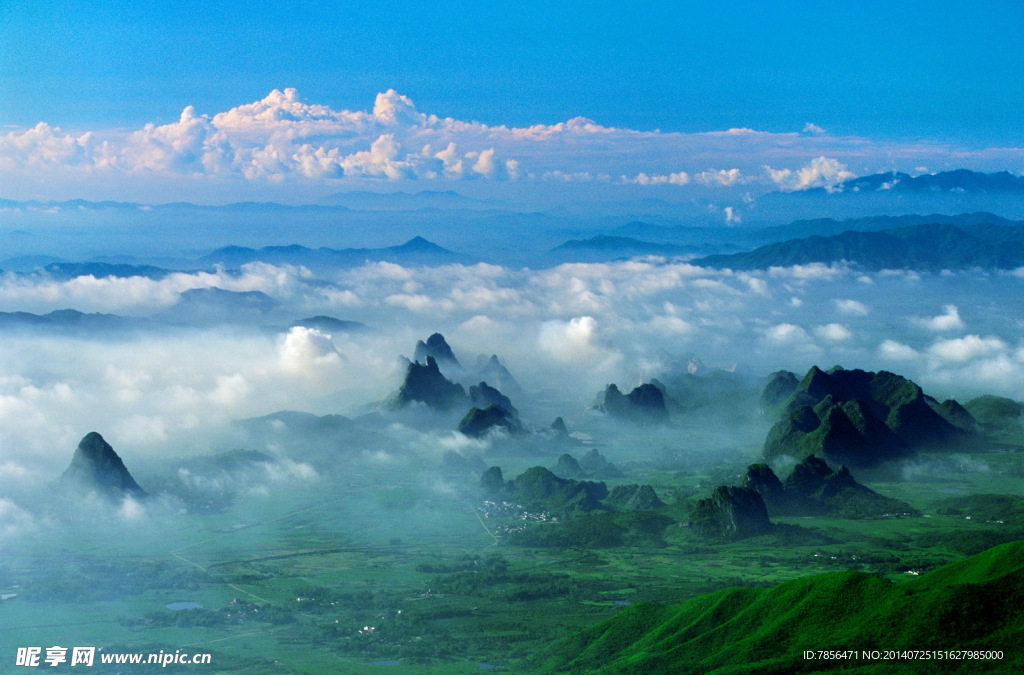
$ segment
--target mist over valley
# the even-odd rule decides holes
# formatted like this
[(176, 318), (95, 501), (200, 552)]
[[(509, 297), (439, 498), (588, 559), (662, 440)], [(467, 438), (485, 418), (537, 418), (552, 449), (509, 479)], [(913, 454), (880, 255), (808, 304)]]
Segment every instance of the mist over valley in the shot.
[(1021, 5), (999, 0), (991, 8), (882, 3), (856, 13), (838, 4), (654, 3), (617, 7), (552, 2), (526, 11), (468, 3), (185, 3), (113, 7), (107, 3), (7, 3), (0, 59), (0, 596), (0, 671), (223, 673), (565, 673), (1024, 672), (1024, 179)]

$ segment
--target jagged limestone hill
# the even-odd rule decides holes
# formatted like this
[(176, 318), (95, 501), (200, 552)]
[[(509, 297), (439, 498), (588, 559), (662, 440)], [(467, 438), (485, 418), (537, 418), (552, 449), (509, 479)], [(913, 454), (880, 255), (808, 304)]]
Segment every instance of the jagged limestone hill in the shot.
[(605, 483), (560, 478), (544, 467), (536, 466), (528, 469), (511, 481), (505, 481), (500, 467), (491, 467), (481, 475), (481, 490), (489, 498), (512, 499), (526, 506), (564, 515), (608, 509), (600, 502), (608, 496), (608, 490)]
[(96, 432), (90, 432), (80, 441), (69, 466), (62, 475), (60, 481), (62, 485), (76, 489), (94, 490), (108, 497), (117, 498), (128, 496), (135, 497), (144, 497), (148, 494), (138, 485), (112, 447)]
[(622, 473), (614, 463), (610, 462), (599, 452), (597, 448), (590, 448), (579, 460), (579, 465), (588, 476), (602, 478), (611, 478), (621, 476)]
[(1018, 647), (1024, 640), (1024, 542), (1011, 542), (916, 578), (896, 583), (862, 572), (850, 571), (796, 579), (771, 588), (730, 588), (675, 604), (640, 603), (626, 609), (613, 618), (554, 643), (531, 661), (536, 673), (583, 672), (599, 675), (630, 673), (786, 673), (831, 671), (837, 667), (837, 661), (808, 661), (803, 655), (804, 650), (1002, 650), (1003, 660), (983, 662), (964, 660), (884, 662), (870, 659), (844, 661), (841, 665), (856, 672), (887, 673), (949, 672), (953, 673), (1024, 672), (1024, 653)]
[(518, 415), (508, 395), (518, 399), (524, 399), (525, 395), (520, 385), (496, 355), (487, 356), (479, 355), (474, 366), (464, 366), (457, 358), (452, 348), (441, 333), (433, 333), (425, 340), (418, 340), (415, 345), (412, 362), (425, 365), (430, 358), (436, 363), (441, 374), (450, 381), (468, 390), (472, 405), (482, 409), (493, 403), (497, 403), (514, 414)]
[(446, 411), (468, 404), (469, 400), (462, 386), (447, 379), (441, 372), (435, 359), (431, 356), (427, 356), (424, 363), (413, 361), (408, 364), (405, 377), (398, 391), (390, 400), (390, 407), (400, 408), (419, 401), (432, 409)]
[[(917, 450), (950, 449), (962, 447), (974, 439), (973, 420), (968, 412), (953, 401), (939, 403), (924, 394), (920, 387), (908, 379), (887, 371), (872, 372), (844, 369), (837, 366), (826, 372), (814, 365), (788, 398), (779, 406), (781, 419), (770, 429), (764, 445), (764, 454), (767, 459), (788, 455), (798, 459), (814, 454), (836, 463), (856, 467), (868, 467), (913, 456)], [(766, 392), (765, 397), (772, 399), (775, 392)]]
[(563, 439), (570, 437), (567, 427), (562, 417), (558, 415), (548, 428), (549, 433), (556, 438)]
[(743, 480), (743, 486), (752, 489), (762, 496), (770, 516), (789, 516), (822, 515), (844, 518), (866, 518), (918, 514), (917, 510), (903, 501), (886, 497), (857, 482), (845, 465), (834, 471), (826, 462), (811, 454), (794, 467), (785, 481), (781, 481), (767, 464), (757, 464), (749, 466)]
[(604, 391), (599, 395), (594, 407), (612, 417), (640, 424), (657, 424), (669, 422), (669, 416), (663, 392), (655, 384), (647, 383), (638, 386), (625, 396), (615, 384), (609, 384)]
[(651, 485), (630, 484), (614, 486), (604, 502), (616, 509), (622, 511), (648, 511), (661, 508), (666, 505), (657, 495)]
[(482, 380), (478, 385), (472, 385), (469, 389), (469, 397), (472, 404), (477, 407), (481, 408), (485, 408), (491, 405), (496, 405), (502, 408), (515, 417), (518, 417), (518, 412), (509, 398), (496, 388), (489, 385)]
[(513, 494), (524, 503), (542, 506), (561, 512), (593, 511), (606, 508), (599, 502), (608, 495), (607, 486), (602, 482), (582, 481), (559, 478), (546, 468), (540, 467), (532, 467), (512, 480)]
[(770, 374), (768, 382), (763, 390), (759, 399), (759, 407), (762, 412), (768, 414), (774, 414), (793, 394), (801, 382), (793, 372), (782, 370)]
[(517, 380), (499, 359), (497, 355), (486, 356), (481, 354), (477, 359), (473, 372), (474, 376), (486, 382), (490, 385), (500, 390), (511, 397), (520, 399), (525, 396), (525, 393)]
[(571, 479), (579, 479), (585, 477), (586, 474), (578, 460), (568, 453), (563, 453), (558, 459), (556, 464), (550, 471), (560, 478)]
[(456, 430), (467, 436), (474, 438), (479, 438), (485, 436), (493, 429), (501, 429), (509, 433), (518, 433), (522, 431), (522, 427), (518, 420), (517, 416), (498, 404), (492, 404), (484, 408), (472, 407), (460, 421)]
[(438, 333), (434, 333), (428, 337), (426, 341), (417, 341), (414, 351), (414, 361), (425, 363), (428, 357), (432, 358), (442, 366), (453, 366), (461, 369), (461, 365), (455, 356), (453, 351), (442, 334)]
[(760, 494), (748, 487), (722, 486), (715, 488), (710, 497), (698, 501), (691, 511), (689, 523), (694, 530), (704, 536), (713, 539), (733, 540), (770, 533), (772, 529), (765, 503)]

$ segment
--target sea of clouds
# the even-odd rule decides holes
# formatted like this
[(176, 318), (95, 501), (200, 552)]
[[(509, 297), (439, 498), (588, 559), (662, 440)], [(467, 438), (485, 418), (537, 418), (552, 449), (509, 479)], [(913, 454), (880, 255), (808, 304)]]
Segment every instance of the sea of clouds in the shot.
[[(486, 264), (415, 268), (380, 262), (338, 272), (331, 279), (315, 279), (304, 269), (254, 263), (237, 272), (177, 273), (156, 281), (144, 277), (58, 280), (41, 275), (0, 276), (0, 310), (43, 312), (66, 308), (144, 318), (173, 307), (183, 291), (199, 288), (259, 291), (282, 303), (262, 320), (200, 328), (158, 324), (130, 333), (8, 333), (0, 357), (0, 474), (5, 479), (36, 480), (63, 469), (80, 437), (94, 429), (130, 454), (207, 451), (213, 433), (233, 420), (287, 410), (355, 414), (394, 391), (404, 371), (399, 355), (411, 356), (414, 342), (436, 331), (444, 333), (463, 362), (472, 363), (478, 354), (498, 354), (528, 393), (549, 389), (584, 407), (607, 382), (629, 387), (656, 375), (669, 361), (694, 355), (710, 366), (736, 367), (759, 376), (783, 367), (801, 373), (811, 365), (890, 370), (911, 377), (933, 395), (963, 400), (984, 392), (1024, 399), (1024, 344), (1020, 341), (1024, 273), (970, 271), (929, 275), (911, 272), (862, 273), (844, 266), (809, 265), (750, 272), (720, 271), (656, 258), (603, 264), (568, 264), (544, 270), (515, 269)], [(336, 333), (289, 324), (319, 314), (360, 321), (373, 329), (364, 333)]]

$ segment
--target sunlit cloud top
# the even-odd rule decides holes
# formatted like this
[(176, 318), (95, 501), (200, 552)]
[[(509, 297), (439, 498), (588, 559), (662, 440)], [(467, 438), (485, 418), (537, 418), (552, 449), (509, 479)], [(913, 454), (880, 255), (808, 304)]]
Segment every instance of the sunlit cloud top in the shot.
[[(377, 95), (371, 110), (334, 110), (328, 106), (304, 101), (295, 89), (274, 90), (261, 100), (209, 115), (187, 106), (175, 122), (159, 125), (150, 122), (138, 130), (94, 130), (70, 133), (42, 122), (31, 128), (11, 130), (0, 136), (0, 168), (6, 175), (32, 178), (71, 174), (99, 185), (112, 180), (214, 179), (271, 185), (293, 182), (318, 183), (327, 186), (357, 182), (406, 181), (544, 181), (652, 186), (799, 190), (832, 186), (855, 175), (847, 162), (872, 162), (876, 157), (900, 154), (919, 164), (951, 149), (922, 144), (899, 146), (857, 138), (833, 136), (812, 125), (799, 132), (775, 133), (742, 128), (696, 133), (645, 131), (605, 126), (580, 116), (560, 123), (513, 127), (460, 120), (419, 111), (411, 99), (391, 89)], [(972, 153), (960, 149), (958, 158), (969, 162)], [(1013, 149), (1001, 152), (1010, 158), (1024, 152)]]

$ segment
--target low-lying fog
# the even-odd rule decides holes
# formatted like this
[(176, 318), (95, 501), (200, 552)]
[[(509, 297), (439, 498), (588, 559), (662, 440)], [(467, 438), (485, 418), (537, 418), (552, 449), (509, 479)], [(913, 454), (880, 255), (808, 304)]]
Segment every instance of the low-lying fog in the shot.
[[(5, 329), (0, 360), (0, 536), (15, 536), (38, 521), (24, 501), (59, 477), (84, 433), (99, 430), (134, 473), (159, 470), (160, 462), (239, 448), (281, 452), (273, 438), (240, 437), (232, 421), (288, 410), (359, 417), (397, 389), (416, 341), (441, 331), (462, 363), (470, 368), (479, 356), (497, 354), (524, 390), (526, 401), (512, 397), (527, 424), (544, 428), (561, 415), (573, 431), (595, 423), (587, 409), (607, 383), (617, 383), (624, 392), (696, 356), (709, 368), (728, 368), (760, 377), (782, 367), (802, 374), (811, 365), (890, 370), (914, 379), (935, 397), (965, 399), (984, 392), (1024, 399), (1024, 346), (1019, 340), (1024, 312), (1024, 272), (961, 272), (930, 275), (906, 272), (861, 273), (847, 267), (814, 265), (738, 274), (654, 259), (604, 264), (574, 264), (538, 271), (485, 265), (408, 268), (388, 263), (369, 264), (317, 280), (305, 269), (251, 263), (237, 273), (176, 273), (156, 281), (144, 277), (57, 280), (43, 274), (0, 277), (0, 311), (44, 313), (65, 308), (137, 318), (139, 324), (114, 330)], [(402, 420), (384, 428), (387, 451), (373, 448), (381, 461), (401, 463), (403, 456), (438, 462), (445, 449), (482, 448), (487, 442), (463, 438), (453, 428), (422, 431)], [(269, 297), (248, 313), (218, 314), (218, 297), (197, 313), (182, 309), (182, 292), (214, 287), (236, 292), (258, 291)], [(317, 469), (291, 450), (267, 464), (256, 485), (316, 480)], [(364, 323), (370, 330), (347, 332), (291, 325), (317, 314)], [(754, 458), (764, 437), (747, 433), (738, 439)], [(665, 443), (688, 437), (687, 423), (665, 432)], [(217, 479), (177, 474), (180, 483)]]

